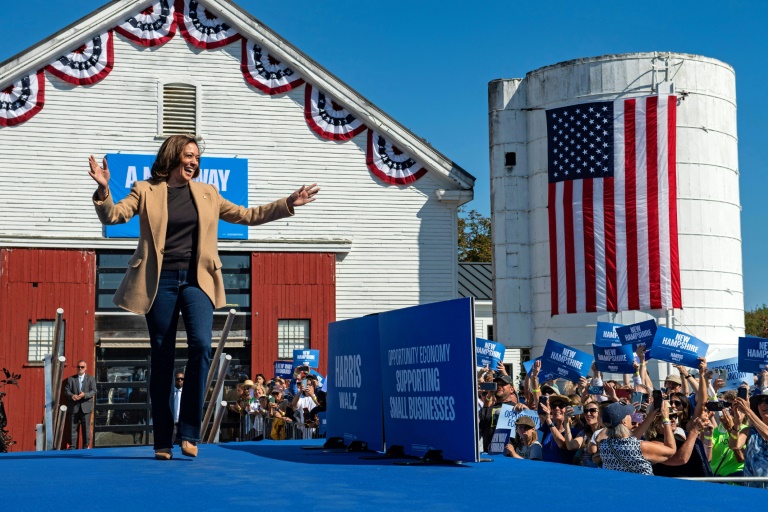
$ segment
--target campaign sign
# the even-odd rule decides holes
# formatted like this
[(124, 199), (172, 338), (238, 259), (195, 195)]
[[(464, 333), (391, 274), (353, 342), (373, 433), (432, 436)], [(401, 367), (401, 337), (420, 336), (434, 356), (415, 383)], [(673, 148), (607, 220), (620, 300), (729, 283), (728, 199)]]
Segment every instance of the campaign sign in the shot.
[(768, 339), (748, 336), (750, 337), (739, 337), (738, 358), (738, 367), (740, 371), (745, 372), (759, 373), (764, 370), (768, 364)]
[(487, 453), (490, 454), (499, 454), (503, 453), (506, 445), (508, 444), (511, 432), (513, 432), (509, 429), (503, 429), (497, 428), (494, 432)]
[(689, 367), (698, 367), (698, 357), (705, 357), (708, 349), (708, 344), (686, 333), (664, 327), (658, 327), (653, 342), (651, 350), (651, 356), (656, 359), (682, 365)]
[(617, 333), (617, 328), (623, 327), (623, 324), (618, 324), (603, 322), (598, 322), (596, 327), (595, 344), (602, 347), (606, 347), (617, 346), (621, 344), (621, 342)]
[(541, 374), (551, 374), (557, 378), (561, 378), (576, 382), (582, 377), (586, 377), (594, 360), (593, 356), (589, 354), (575, 349), (548, 338), (542, 358)]
[(293, 359), (294, 367), (299, 366), (308, 366), (312, 368), (317, 368), (319, 364), (319, 350), (309, 349), (297, 349), (293, 351)]
[(288, 378), (288, 379), (292, 378), (293, 374), (293, 361), (278, 360), (274, 362), (274, 376), (277, 377)]
[(383, 408), (381, 385), (381, 353), (379, 339), (379, 316), (373, 315), (347, 320), (329, 323), (327, 391), (327, 425), (326, 430), (328, 437), (343, 437), (347, 444), (355, 439), (366, 442), (371, 450), (384, 451)]
[(487, 367), (486, 366), (492, 370), (495, 370), (499, 362), (504, 360), (505, 347), (503, 344), (480, 338), (476, 338), (476, 348), (477, 366), (480, 367)]
[(458, 461), (478, 461), (477, 379), (475, 361), (474, 307), (472, 298), (464, 298), (402, 309), (379, 314), (383, 395), (384, 403), (384, 428), (387, 447), (402, 446), (406, 455), (423, 457), (429, 449), (442, 450), (444, 459)]
[(648, 349), (651, 349), (657, 328), (656, 321), (652, 319), (638, 323), (625, 326), (617, 327), (616, 331), (622, 344), (630, 344), (636, 349), (638, 345), (643, 344)]
[(514, 406), (509, 404), (503, 404), (499, 413), (499, 416), (496, 427), (496, 432), (499, 429), (510, 429), (511, 433), (510, 437), (515, 438), (516, 436), (516, 425), (517, 419), (523, 416), (530, 417), (534, 422), (536, 430), (539, 430), (541, 426), (539, 416), (537, 411), (527, 409), (518, 412), (514, 410)]
[(740, 371), (738, 357), (729, 358), (717, 361), (707, 362), (708, 369), (713, 370), (719, 370), (724, 369), (728, 372), (725, 378), (726, 385), (719, 391), (735, 390), (745, 382), (750, 386), (754, 381), (753, 373)]
[[(200, 157), (200, 174), (194, 181), (211, 184), (218, 190), (222, 197), (238, 205), (248, 206), (248, 160), (240, 158)], [(109, 187), (115, 203), (126, 197), (135, 181), (149, 179), (151, 175), (151, 168), (156, 155), (118, 153), (120, 154), (106, 154), (110, 175)], [(105, 226), (105, 237), (110, 238), (139, 238), (139, 221), (137, 216), (123, 224)], [(218, 239), (239, 239), (246, 240), (248, 236), (248, 229), (246, 225), (232, 224), (219, 219), (218, 232)]]
[[(537, 357), (537, 358), (523, 362), (523, 367), (526, 371), (526, 375), (530, 374), (533, 364), (537, 361), (541, 360), (541, 357)], [(538, 379), (540, 383), (548, 381), (556, 377), (551, 374), (545, 374), (542, 372), (539, 373)]]
[(633, 368), (634, 356), (631, 345), (605, 346), (601, 346), (594, 344), (593, 351), (597, 369), (602, 372), (620, 373), (625, 374), (634, 373), (634, 366)]

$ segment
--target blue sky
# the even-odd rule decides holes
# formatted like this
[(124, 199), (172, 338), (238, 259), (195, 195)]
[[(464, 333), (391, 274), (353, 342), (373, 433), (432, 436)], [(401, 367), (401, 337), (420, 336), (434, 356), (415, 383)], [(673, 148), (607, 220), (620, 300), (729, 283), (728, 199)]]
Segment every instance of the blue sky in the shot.
[[(468, 206), (488, 216), (490, 211), (487, 112), (487, 85), (492, 79), (522, 77), (529, 71), (561, 61), (613, 53), (667, 51), (698, 54), (722, 60), (736, 69), (745, 303), (747, 310), (768, 302), (768, 269), (760, 255), (768, 252), (768, 237), (763, 236), (763, 225), (768, 217), (768, 202), (764, 198), (768, 183), (760, 151), (766, 145), (760, 123), (768, 117), (763, 88), (768, 81), (768, 68), (763, 60), (768, 51), (768, 39), (763, 35), (768, 14), (768, 1), (718, 1), (637, 2), (595, 0), (588, 2), (559, 1), (525, 2), (520, 1), (390, 0), (386, 2), (359, 0), (266, 2), (254, 0), (238, 0), (238, 4), (476, 177), (475, 198)], [(104, 5), (106, 0), (28, 0), (24, 2), (3, 2), (4, 23), (0, 36), (0, 62)]]

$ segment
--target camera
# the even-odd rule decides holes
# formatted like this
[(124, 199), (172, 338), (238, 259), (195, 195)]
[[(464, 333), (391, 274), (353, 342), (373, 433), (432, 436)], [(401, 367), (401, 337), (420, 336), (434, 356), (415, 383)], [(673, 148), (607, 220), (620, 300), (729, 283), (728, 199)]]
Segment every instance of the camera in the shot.
[(722, 411), (724, 407), (724, 402), (720, 401), (709, 401), (705, 403), (705, 406), (708, 411)]

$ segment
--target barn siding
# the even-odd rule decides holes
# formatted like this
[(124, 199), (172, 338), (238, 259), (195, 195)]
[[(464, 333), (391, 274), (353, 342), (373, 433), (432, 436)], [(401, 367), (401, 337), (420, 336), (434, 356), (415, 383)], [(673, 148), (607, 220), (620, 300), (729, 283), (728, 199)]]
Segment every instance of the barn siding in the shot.
[(94, 337), (95, 255), (93, 251), (68, 250), (2, 249), (0, 253), (0, 331), (4, 339), (0, 346), (0, 366), (22, 375), (18, 388), (6, 388), (7, 395), (4, 400), (9, 419), (8, 429), (18, 443), (12, 450), (17, 451), (35, 450), (35, 425), (42, 422), (44, 409), (44, 374), (42, 365), (27, 363), (29, 322), (55, 319), (57, 308), (64, 308), (65, 332), (65, 355), (67, 362), (63, 375), (67, 377), (75, 372), (75, 363), (81, 359), (86, 360), (91, 375), (95, 366)]

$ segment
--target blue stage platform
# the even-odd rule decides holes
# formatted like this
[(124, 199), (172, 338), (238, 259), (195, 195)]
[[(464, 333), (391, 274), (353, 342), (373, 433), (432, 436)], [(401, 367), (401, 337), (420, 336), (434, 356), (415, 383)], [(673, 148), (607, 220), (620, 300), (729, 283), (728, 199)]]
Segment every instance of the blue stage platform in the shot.
[(155, 461), (151, 448), (139, 447), (53, 452), (30, 452), (0, 454), (0, 509), (10, 511), (57, 510), (70, 509), (108, 511), (163, 510), (171, 512), (201, 510), (244, 511), (263, 508), (312, 512), (331, 510), (425, 510), (483, 510), (535, 508), (582, 508), (596, 511), (647, 512), (654, 510), (696, 511), (751, 510), (768, 500), (768, 491), (716, 484), (684, 481), (539, 462), (516, 460), (499, 456), (491, 462), (444, 466), (398, 466), (390, 460), (362, 460), (359, 454), (303, 450), (301, 446), (319, 442), (297, 441), (266, 441), (202, 446), (197, 459), (183, 457), (177, 447), (172, 461)]

